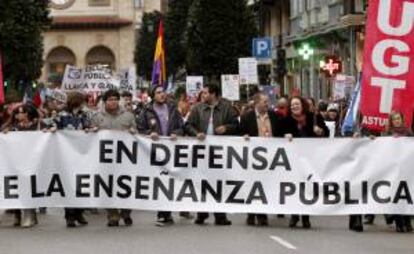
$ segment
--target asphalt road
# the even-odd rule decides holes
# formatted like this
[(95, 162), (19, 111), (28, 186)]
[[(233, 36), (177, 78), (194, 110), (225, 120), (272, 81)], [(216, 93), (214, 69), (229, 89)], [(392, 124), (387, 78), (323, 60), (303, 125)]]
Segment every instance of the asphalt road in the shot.
[(3, 214), (0, 226), (0, 254), (25, 253), (35, 254), (56, 253), (74, 253), (78, 254), (87, 253), (149, 253), (153, 254), (164, 253), (227, 253), (267, 253), (271, 254), (280, 253), (293, 253), (342, 254), (359, 253), (363, 254), (414, 253), (414, 233), (407, 234), (395, 233), (393, 229), (385, 225), (382, 216), (378, 216), (374, 225), (366, 227), (363, 233), (352, 232), (347, 229), (348, 217), (311, 217), (312, 229), (308, 230), (298, 228), (293, 230), (288, 227), (288, 219), (270, 216), (270, 227), (245, 227), (245, 215), (229, 215), (233, 222), (232, 226), (218, 227), (213, 225), (211, 217), (208, 225), (202, 226), (193, 225), (192, 220), (182, 219), (175, 215), (175, 224), (171, 226), (162, 228), (155, 226), (155, 213), (147, 212), (133, 212), (134, 225), (131, 227), (107, 228), (106, 223), (105, 211), (100, 211), (99, 215), (87, 214), (89, 226), (70, 229), (66, 229), (62, 209), (49, 209), (47, 214), (39, 216), (39, 225), (31, 229), (13, 228), (12, 216), (8, 214)]

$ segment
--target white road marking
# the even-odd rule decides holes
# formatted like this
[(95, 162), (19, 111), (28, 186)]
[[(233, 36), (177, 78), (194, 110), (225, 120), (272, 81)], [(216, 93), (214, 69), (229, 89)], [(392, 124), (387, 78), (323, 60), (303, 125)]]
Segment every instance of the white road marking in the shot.
[(297, 250), (297, 248), (293, 245), (285, 240), (279, 237), (271, 235), (270, 238), (275, 241), (279, 243), (281, 245), (288, 249), (295, 250)]

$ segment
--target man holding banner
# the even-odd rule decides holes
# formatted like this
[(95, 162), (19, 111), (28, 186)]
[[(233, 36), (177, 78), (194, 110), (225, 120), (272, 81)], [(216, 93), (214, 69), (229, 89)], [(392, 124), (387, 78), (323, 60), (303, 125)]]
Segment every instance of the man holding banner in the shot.
[[(120, 99), (120, 95), (118, 91), (114, 90), (108, 90), (103, 96), (104, 107), (92, 120), (92, 130), (96, 131), (100, 129), (107, 130), (124, 130), (128, 131), (132, 134), (137, 133), (136, 126), (135, 118), (133, 114), (121, 108), (119, 104)], [(119, 221), (121, 217), (124, 221), (125, 225), (130, 226), (133, 222), (130, 216), (132, 210), (122, 209), (108, 209), (108, 227), (115, 227), (119, 226)]]
[[(152, 90), (151, 99), (152, 97), (152, 103), (146, 107), (140, 115), (138, 121), (138, 128), (139, 132), (149, 135), (154, 141), (158, 140), (159, 136), (170, 136), (172, 140), (176, 140), (177, 136), (183, 136), (183, 120), (180, 115), (175, 106), (167, 104), (167, 96), (162, 85), (157, 85)], [(159, 211), (157, 215), (157, 226), (163, 226), (173, 224), (174, 222), (170, 211)]]
[[(197, 105), (192, 109), (188, 120), (185, 127), (188, 135), (197, 137), (198, 139), (202, 140), (206, 139), (206, 135), (237, 135), (239, 132), (239, 122), (232, 106), (229, 101), (219, 98), (220, 90), (217, 85), (210, 84), (204, 86), (203, 91), (205, 94), (205, 103), (201, 103)], [(231, 225), (231, 221), (227, 219), (226, 213), (214, 213), (216, 225)], [(198, 213), (195, 223), (199, 225), (202, 225), (208, 217), (208, 213)]]
[[(255, 108), (255, 110), (249, 112), (244, 115), (242, 115), (240, 123), (240, 129), (241, 133), (247, 141), (250, 136), (255, 137), (255, 136), (264, 137), (283, 137), (283, 131), (281, 127), (281, 123), (280, 119), (276, 113), (269, 109), (269, 97), (262, 93), (258, 93), (253, 97)], [(255, 225), (255, 221), (257, 218), (257, 224), (260, 226), (268, 226), (268, 219), (266, 214), (248, 214), (246, 224), (251, 226)]]

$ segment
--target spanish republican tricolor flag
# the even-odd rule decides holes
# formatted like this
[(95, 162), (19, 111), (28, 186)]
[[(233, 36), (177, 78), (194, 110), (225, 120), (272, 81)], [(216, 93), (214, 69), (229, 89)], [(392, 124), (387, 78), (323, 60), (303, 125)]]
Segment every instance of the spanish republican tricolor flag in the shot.
[(167, 83), (166, 72), (165, 56), (164, 41), (164, 35), (163, 22), (164, 21), (160, 20), (158, 33), (158, 37), (156, 45), (154, 57), (154, 61), (152, 75), (152, 84), (153, 86), (160, 85), (164, 87), (164, 89)]

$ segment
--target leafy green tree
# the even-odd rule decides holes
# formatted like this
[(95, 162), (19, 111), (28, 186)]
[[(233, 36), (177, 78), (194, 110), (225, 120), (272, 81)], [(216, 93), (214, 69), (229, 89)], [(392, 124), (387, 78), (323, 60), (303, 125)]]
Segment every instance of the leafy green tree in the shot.
[(137, 68), (137, 74), (142, 77), (146, 80), (151, 80), (155, 49), (158, 33), (159, 22), (163, 15), (159, 12), (155, 11), (150, 13), (144, 13), (142, 20), (142, 25), (138, 32), (138, 37), (136, 43), (135, 51), (134, 56), (134, 60)]
[(3, 63), (4, 79), (9, 81), (10, 86), (20, 83), (28, 83), (40, 77), (43, 64), (42, 55), (43, 57), (43, 38), (42, 33), (47, 29), (50, 24), (48, 0), (0, 0), (0, 49), (3, 59)]
[(165, 22), (165, 27), (166, 49), (167, 55), (166, 59), (167, 63), (167, 69), (168, 73), (174, 77), (178, 70), (185, 67), (186, 63), (186, 32), (188, 21), (188, 14), (190, 7), (194, 0), (174, 0), (169, 2), (169, 6), (168, 11), (166, 15)]
[(230, 74), (238, 72), (238, 58), (251, 55), (251, 41), (257, 34), (257, 27), (254, 14), (252, 10), (248, 5), (246, 0), (194, 0), (189, 12), (187, 31), (187, 71), (191, 74), (203, 75), (209, 78), (218, 80), (220, 74)]

